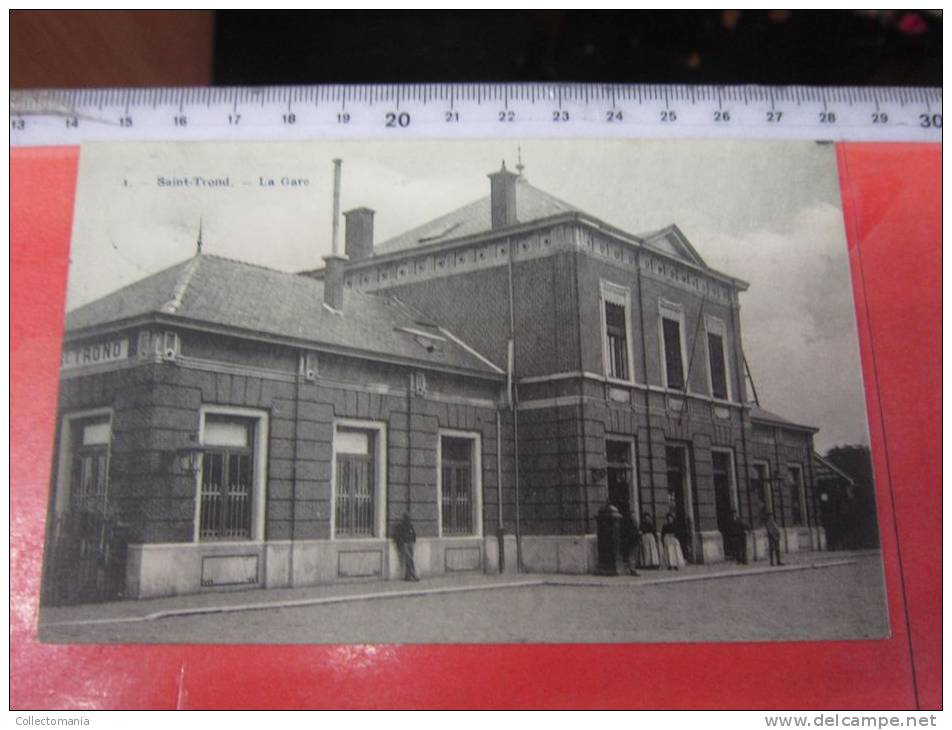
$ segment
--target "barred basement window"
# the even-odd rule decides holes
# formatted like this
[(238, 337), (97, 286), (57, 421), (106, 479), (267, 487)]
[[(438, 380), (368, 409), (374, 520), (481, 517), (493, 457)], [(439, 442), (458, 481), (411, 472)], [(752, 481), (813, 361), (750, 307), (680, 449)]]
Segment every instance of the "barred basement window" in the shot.
[(204, 448), (202, 468), (199, 521), (199, 538), (206, 540), (238, 540), (251, 538), (252, 526), (254, 471), (254, 459), (253, 452), (255, 419), (208, 414), (205, 419), (203, 439)]
[(477, 533), (474, 529), (475, 498), (474, 491), (474, 456), (475, 440), (471, 438), (442, 436), (440, 445), (441, 495), (442, 535), (471, 535)]

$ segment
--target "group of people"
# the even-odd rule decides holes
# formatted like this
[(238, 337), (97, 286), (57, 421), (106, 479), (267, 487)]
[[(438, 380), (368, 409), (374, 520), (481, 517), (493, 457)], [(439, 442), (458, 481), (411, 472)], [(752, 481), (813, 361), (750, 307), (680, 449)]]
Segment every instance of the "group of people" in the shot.
[[(748, 525), (740, 516), (736, 509), (732, 514), (729, 533), (727, 536), (730, 546), (729, 554), (739, 563), (748, 564), (747, 551), (747, 536), (750, 530)], [(772, 512), (766, 511), (763, 514), (763, 522), (767, 535), (770, 564), (780, 566), (784, 565), (781, 558), (781, 531)]]
[(677, 517), (674, 512), (669, 512), (666, 516), (659, 535), (654, 521), (649, 512), (645, 511), (642, 515), (640, 525), (633, 513), (627, 513), (622, 522), (621, 543), (622, 553), (631, 575), (638, 575), (637, 568), (678, 570), (686, 564), (678, 533)]
[[(677, 570), (686, 564), (678, 533), (678, 521), (675, 512), (668, 512), (659, 536), (654, 522), (649, 512), (645, 511), (642, 515), (640, 524), (635, 516), (630, 512), (623, 516), (621, 538), (621, 549), (629, 574), (638, 576), (637, 568)], [(750, 530), (737, 511), (733, 511), (729, 532), (726, 536), (728, 543), (728, 552), (738, 563), (747, 564), (747, 535)], [(770, 564), (780, 566), (784, 565), (781, 559), (781, 532), (772, 512), (767, 512), (764, 517), (764, 525), (767, 533)]]
[[(646, 510), (642, 515), (640, 523), (631, 511), (623, 515), (621, 534), (621, 548), (629, 573), (638, 576), (637, 568), (678, 570), (686, 564), (678, 532), (678, 521), (675, 512), (667, 512), (659, 535), (654, 520)], [(401, 520), (394, 528), (393, 535), (404, 566), (404, 581), (418, 581), (413, 555), (416, 536), (409, 514), (404, 513)], [(747, 535), (750, 529), (735, 510), (732, 517), (728, 539), (731, 545), (730, 551), (737, 562), (747, 564)], [(782, 565), (780, 546), (780, 530), (771, 511), (765, 515), (765, 524), (768, 540), (771, 565)]]

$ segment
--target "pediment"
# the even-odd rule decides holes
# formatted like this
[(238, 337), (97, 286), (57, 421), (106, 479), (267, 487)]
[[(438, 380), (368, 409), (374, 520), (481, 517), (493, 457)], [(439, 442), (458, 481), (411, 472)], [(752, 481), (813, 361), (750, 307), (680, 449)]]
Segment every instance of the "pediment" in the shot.
[(684, 234), (675, 224), (654, 233), (644, 236), (644, 240), (647, 246), (657, 251), (683, 260), (699, 266), (706, 267), (706, 264)]

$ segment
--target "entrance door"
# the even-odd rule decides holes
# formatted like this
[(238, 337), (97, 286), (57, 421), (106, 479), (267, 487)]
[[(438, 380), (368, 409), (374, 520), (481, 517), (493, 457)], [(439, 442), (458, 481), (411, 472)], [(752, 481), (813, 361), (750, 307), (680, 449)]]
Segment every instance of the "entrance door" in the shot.
[(59, 484), (64, 493), (64, 507), (51, 526), (49, 570), (44, 599), (54, 605), (111, 600), (120, 596), (125, 572), (125, 538), (117, 533), (117, 525), (109, 503), (109, 471), (110, 421), (108, 417), (68, 419), (64, 428), (61, 458), (69, 461), (66, 482)]
[(721, 534), (724, 548), (725, 557), (734, 557), (735, 548), (732, 527), (732, 515), (734, 507), (732, 500), (731, 460), (729, 452), (712, 451), (713, 474), (717, 527)]
[(613, 440), (606, 440), (606, 454), (608, 501), (613, 505), (624, 515), (634, 511), (638, 505), (633, 504), (633, 468), (632, 445), (629, 441)]
[(693, 561), (693, 542), (689, 527), (688, 513), (689, 505), (687, 501), (690, 475), (688, 469), (687, 449), (683, 446), (666, 446), (667, 473), (669, 500), (669, 511), (674, 512), (676, 523), (676, 533), (679, 539), (686, 558)]

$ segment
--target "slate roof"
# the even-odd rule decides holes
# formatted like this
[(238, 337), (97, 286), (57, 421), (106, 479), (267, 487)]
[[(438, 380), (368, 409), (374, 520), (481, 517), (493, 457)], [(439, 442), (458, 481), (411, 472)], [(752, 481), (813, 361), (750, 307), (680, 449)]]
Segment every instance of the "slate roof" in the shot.
[(443, 368), (496, 375), (501, 372), (431, 321), (392, 297), (345, 290), (342, 313), (335, 313), (324, 306), (323, 282), (310, 277), (266, 268), (202, 253), (67, 313), (66, 330), (72, 337), (86, 330), (151, 316), (215, 325), (252, 335), (263, 335), (368, 355), (382, 355)]
[[(487, 196), (410, 230), (374, 245), (374, 254), (379, 255), (408, 250), (421, 245), (459, 238), (491, 231), (491, 197)], [(577, 208), (535, 187), (521, 177), (516, 180), (516, 218), (519, 223), (525, 223), (565, 213), (580, 212)]]
[(815, 431), (820, 430), (815, 427), (796, 423), (785, 418), (777, 414), (763, 408), (758, 405), (752, 404), (750, 407), (750, 417), (754, 420), (792, 428)]

